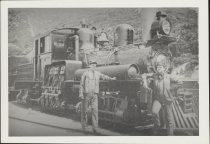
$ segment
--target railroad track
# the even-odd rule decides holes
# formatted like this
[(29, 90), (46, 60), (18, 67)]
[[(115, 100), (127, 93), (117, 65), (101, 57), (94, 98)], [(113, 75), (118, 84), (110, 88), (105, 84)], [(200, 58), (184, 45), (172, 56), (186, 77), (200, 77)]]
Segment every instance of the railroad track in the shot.
[[(49, 124), (42, 123), (28, 120), (24, 119), (11, 116), (9, 116), (9, 119), (12, 119), (20, 121), (34, 124), (47, 127), (52, 128), (53, 128), (66, 131), (70, 131), (78, 133), (83, 133), (85, 135), (92, 135), (94, 134), (90, 131), (87, 131), (85, 132), (81, 129), (65, 128), (60, 126), (57, 126)], [(99, 132), (98, 135), (101, 135)]]
[[(38, 118), (32, 115), (32, 118), (30, 114), (28, 116), (28, 118), (18, 116), (10, 115), (9, 118), (23, 121), (40, 125), (63, 130), (68, 130), (82, 133), (87, 134), (93, 135), (91, 126), (88, 126), (91, 128), (86, 132), (84, 132), (81, 128), (81, 127), (78, 115), (69, 113), (51, 113), (47, 111), (41, 111), (40, 107), (38, 107), (34, 106), (32, 111), (36, 113), (39, 113), (44, 115), (48, 115), (45, 121), (41, 121), (39, 117)], [(103, 132), (103, 130), (108, 131), (104, 133), (100, 133), (97, 135), (132, 135), (139, 136), (152, 135), (152, 130), (137, 131), (133, 129), (129, 129), (128, 127), (125, 128), (124, 126), (113, 124), (111, 124), (105, 121), (99, 121), (100, 128)], [(18, 107), (22, 107), (21, 108), (26, 110), (24, 113), (30, 113), (31, 106), (29, 105), (23, 105), (15, 102), (14, 104)], [(177, 126), (174, 128), (179, 132), (174, 134), (177, 135), (182, 135), (184, 134), (180, 134), (184, 131), (181, 129), (182, 130), (178, 129), (181, 128)], [(186, 119), (184, 119), (180, 117), (176, 117), (180, 119), (174, 121), (176, 121), (176, 126), (177, 124), (178, 121), (179, 123), (178, 124), (185, 120)], [(74, 123), (72, 125), (78, 125), (75, 127), (71, 128), (71, 125), (70, 123), (66, 122), (67, 121), (72, 121), (73, 119)], [(176, 114), (175, 111), (177, 108), (177, 103), (175, 103), (176, 105), (173, 105), (173, 114)], [(59, 122), (60, 120), (62, 121), (62, 119), (67, 119), (63, 123), (67, 123), (67, 128), (66, 126), (61, 124), (62, 122)], [(55, 121), (59, 121), (57, 122), (51, 123), (46, 121), (51, 121), (51, 120)], [(55, 119), (52, 118), (57, 117), (58, 119), (53, 120)], [(188, 127), (182, 127), (185, 129)], [(177, 110), (179, 110), (178, 113), (180, 110), (180, 108)], [(49, 119), (48, 117), (49, 115)]]
[[(80, 122), (78, 118), (74, 118), (77, 116), (67, 114), (69, 115), (67, 117), (65, 113), (61, 114), (63, 115), (59, 114), (40, 111), (42, 110), (37, 107), (33, 107), (33, 111), (29, 105), (19, 105), (18, 103), (14, 102), (9, 104), (10, 107), (9, 112), (9, 118), (12, 119), (19, 120), (24, 122), (28, 122), (34, 124), (40, 125), (41, 126), (45, 126), (62, 130), (67, 130), (74, 131), (78, 133), (84, 133), (84, 135), (93, 135), (91, 126), (88, 126), (85, 132), (82, 130)], [(97, 135), (116, 135), (116, 136), (120, 135), (124, 135), (124, 134), (104, 128), (99, 127), (99, 133), (98, 131)]]

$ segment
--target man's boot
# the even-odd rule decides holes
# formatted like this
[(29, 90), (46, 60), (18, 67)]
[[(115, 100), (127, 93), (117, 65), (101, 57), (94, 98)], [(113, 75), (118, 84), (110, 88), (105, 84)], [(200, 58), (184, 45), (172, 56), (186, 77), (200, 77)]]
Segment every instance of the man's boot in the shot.
[(174, 131), (173, 126), (169, 126), (167, 129), (167, 135), (169, 136), (173, 136), (174, 135)]
[(158, 136), (161, 135), (160, 127), (156, 125), (155, 125), (153, 129), (153, 134), (154, 136)]

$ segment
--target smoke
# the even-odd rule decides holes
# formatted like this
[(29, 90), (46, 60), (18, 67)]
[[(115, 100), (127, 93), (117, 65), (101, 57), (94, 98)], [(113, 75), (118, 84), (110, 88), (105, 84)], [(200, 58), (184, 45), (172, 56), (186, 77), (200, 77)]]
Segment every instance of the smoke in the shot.
[(141, 16), (141, 25), (142, 33), (143, 37), (142, 37), (144, 42), (147, 42), (150, 38), (150, 31), (152, 22), (155, 20), (156, 11), (157, 13), (158, 9), (156, 8), (146, 8), (139, 10), (139, 12)]
[(172, 70), (171, 75), (173, 77), (177, 77), (180, 81), (189, 80), (197, 80), (198, 82), (198, 71), (199, 73), (198, 66), (198, 61), (194, 60), (196, 61), (193, 61), (187, 62), (181, 65), (180, 65)]

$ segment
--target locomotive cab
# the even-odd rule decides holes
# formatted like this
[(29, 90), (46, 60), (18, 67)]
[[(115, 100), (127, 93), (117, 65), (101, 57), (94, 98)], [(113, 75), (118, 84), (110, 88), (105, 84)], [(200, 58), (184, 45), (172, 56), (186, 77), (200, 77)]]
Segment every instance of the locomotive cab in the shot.
[(35, 68), (34, 76), (35, 80), (39, 80), (42, 81), (44, 77), (44, 69), (46, 65), (49, 65), (53, 63), (53, 62), (60, 61), (68, 59), (73, 60), (78, 60), (78, 38), (77, 33), (78, 29), (76, 28), (63, 28), (65, 29), (60, 29), (52, 31), (43, 35), (38, 36), (35, 40), (34, 59), (34, 70)]

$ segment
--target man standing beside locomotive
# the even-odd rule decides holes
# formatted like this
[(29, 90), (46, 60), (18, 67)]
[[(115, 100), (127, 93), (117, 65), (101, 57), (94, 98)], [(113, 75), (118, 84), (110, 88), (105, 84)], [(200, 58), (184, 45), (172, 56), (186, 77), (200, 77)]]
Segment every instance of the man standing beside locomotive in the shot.
[(116, 80), (116, 78), (114, 77), (112, 78), (97, 71), (95, 69), (97, 63), (95, 62), (91, 62), (90, 64), (90, 68), (85, 72), (83, 74), (81, 78), (79, 96), (82, 101), (81, 112), (81, 121), (83, 130), (85, 130), (86, 126), (87, 118), (87, 112), (89, 105), (91, 108), (92, 124), (93, 132), (96, 133), (98, 126), (98, 101), (99, 85), (99, 81), (100, 79), (107, 80)]
[[(163, 55), (159, 55), (156, 60), (155, 66), (156, 68), (156, 73), (151, 73), (143, 74), (142, 77), (145, 83), (147, 80), (147, 78), (148, 76), (153, 77), (153, 83), (152, 87), (153, 91), (153, 97), (152, 112), (154, 116), (154, 134), (157, 135), (160, 128), (160, 118), (159, 113), (161, 109), (162, 108), (165, 114), (166, 125), (167, 131), (167, 135), (173, 135), (174, 131), (173, 129), (174, 125), (174, 121), (172, 111), (172, 103), (173, 99), (172, 95), (170, 91), (171, 89), (170, 84), (171, 80), (174, 81), (178, 81), (178, 79), (177, 77), (173, 77), (167, 73), (167, 71), (169, 67), (169, 61), (167, 57)], [(147, 85), (144, 86), (147, 87)]]

